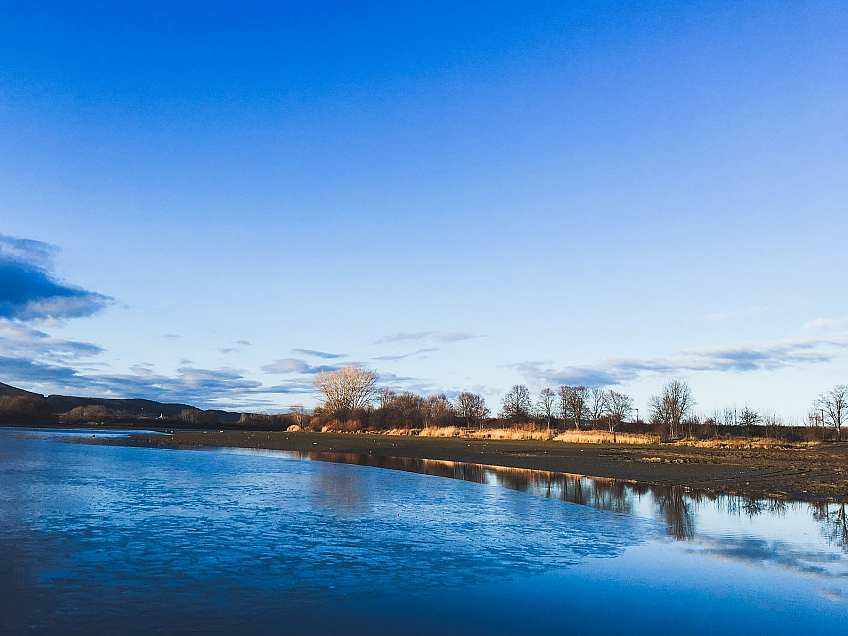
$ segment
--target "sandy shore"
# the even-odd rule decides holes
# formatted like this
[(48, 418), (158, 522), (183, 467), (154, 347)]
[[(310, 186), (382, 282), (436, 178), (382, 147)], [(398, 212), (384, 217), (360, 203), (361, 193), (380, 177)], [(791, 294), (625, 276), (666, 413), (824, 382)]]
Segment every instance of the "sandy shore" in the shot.
[(848, 499), (848, 443), (786, 449), (714, 449), (664, 445), (571, 444), (547, 441), (478, 440), (459, 438), (436, 438), (357, 434), (264, 432), (250, 431), (189, 431), (166, 436), (139, 434), (123, 439), (94, 438), (89, 442), (138, 446), (186, 448), (233, 447), (310, 452), (352, 453), (411, 458), (432, 459), (552, 471), (661, 485), (676, 485), (719, 493), (752, 496), (770, 496), (791, 499)]

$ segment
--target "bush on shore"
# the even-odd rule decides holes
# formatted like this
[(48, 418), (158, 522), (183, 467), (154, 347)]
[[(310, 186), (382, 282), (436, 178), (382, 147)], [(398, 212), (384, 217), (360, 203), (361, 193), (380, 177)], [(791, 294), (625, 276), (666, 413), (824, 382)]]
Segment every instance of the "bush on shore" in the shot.
[(28, 396), (0, 396), (0, 421), (12, 423), (22, 422), (23, 423), (32, 423), (54, 421), (51, 405), (44, 398), (36, 398)]

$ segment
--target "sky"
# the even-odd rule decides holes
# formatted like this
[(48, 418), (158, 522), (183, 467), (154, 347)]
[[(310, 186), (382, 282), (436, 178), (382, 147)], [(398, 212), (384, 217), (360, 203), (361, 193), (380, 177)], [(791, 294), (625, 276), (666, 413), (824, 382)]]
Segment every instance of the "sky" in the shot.
[(631, 394), (644, 417), (649, 397), (675, 377), (690, 383), (700, 412), (743, 404), (800, 422), (818, 393), (848, 381), (848, 38), (848, 9), (844, 2), (537, 2), (306, 3), (266, 2), (77, 2), (0, 4), (0, 381), (38, 392), (153, 399), (240, 410), (280, 411), (295, 403), (315, 404), (311, 378), (320, 370), (359, 363), (378, 370), (382, 386), (425, 393), (479, 391), (494, 412), (511, 385), (524, 383), (533, 391), (562, 384), (600, 386)]

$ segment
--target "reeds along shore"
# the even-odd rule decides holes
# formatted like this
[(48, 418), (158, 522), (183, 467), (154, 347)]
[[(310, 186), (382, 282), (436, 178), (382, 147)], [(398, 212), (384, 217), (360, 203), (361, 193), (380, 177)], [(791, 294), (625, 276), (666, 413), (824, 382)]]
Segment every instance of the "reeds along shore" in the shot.
[[(366, 432), (390, 435), (453, 438), (505, 440), (534, 440), (581, 444), (606, 444), (649, 445), (663, 443), (704, 448), (730, 448), (734, 449), (757, 448), (778, 448), (803, 445), (819, 445), (823, 440), (807, 439), (815, 437), (815, 430), (803, 436), (796, 431), (781, 437), (758, 437), (754, 436), (742, 437), (730, 434), (703, 439), (692, 437), (674, 440), (664, 439), (660, 434), (617, 432), (598, 430), (572, 430), (561, 432), (530, 426), (525, 426), (472, 429), (455, 426), (431, 426), (420, 429), (396, 428), (377, 431), (354, 430), (354, 424), (342, 427), (330, 426), (322, 427), (321, 432)], [(293, 425), (286, 429), (292, 432), (302, 430), (299, 426)]]

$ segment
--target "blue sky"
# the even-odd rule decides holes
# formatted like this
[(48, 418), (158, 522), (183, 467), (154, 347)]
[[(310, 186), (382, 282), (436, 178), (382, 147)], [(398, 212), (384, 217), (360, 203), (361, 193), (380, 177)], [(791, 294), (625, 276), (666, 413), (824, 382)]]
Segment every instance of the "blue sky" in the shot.
[(689, 380), (702, 412), (734, 403), (802, 418), (816, 394), (848, 379), (848, 254), (848, 10), (843, 3), (522, 3), (296, 3), (56, 3), (8, 3), (0, 8), (0, 372), (0, 381), (39, 391), (181, 400), (205, 406), (275, 410), (300, 402), (312, 405), (311, 376), (321, 368), (358, 362), (377, 368), (385, 385), (422, 392), (480, 390), (495, 411), (501, 392), (519, 381), (535, 390), (565, 382), (603, 385), (632, 394), (639, 408), (670, 377)]

